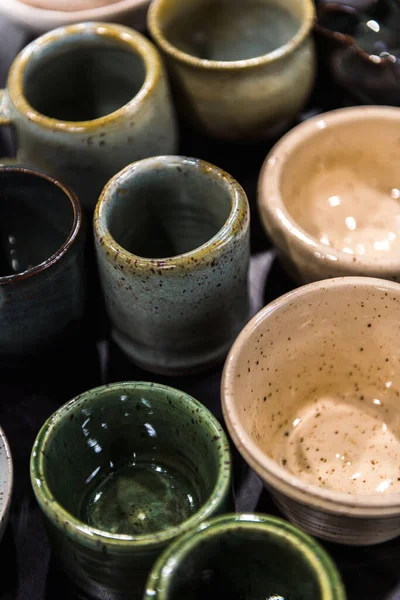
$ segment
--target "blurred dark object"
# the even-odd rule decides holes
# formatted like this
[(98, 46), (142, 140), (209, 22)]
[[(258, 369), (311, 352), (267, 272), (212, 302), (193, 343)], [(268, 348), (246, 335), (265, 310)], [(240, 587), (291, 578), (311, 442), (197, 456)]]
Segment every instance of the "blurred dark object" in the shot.
[(322, 0), (316, 0), (316, 18), (314, 28), (318, 54), (320, 72), (325, 74), (326, 87), (333, 86), (339, 88), (342, 96), (341, 101), (343, 106), (356, 104), (367, 105), (374, 104), (400, 106), (400, 3), (396, 0)]

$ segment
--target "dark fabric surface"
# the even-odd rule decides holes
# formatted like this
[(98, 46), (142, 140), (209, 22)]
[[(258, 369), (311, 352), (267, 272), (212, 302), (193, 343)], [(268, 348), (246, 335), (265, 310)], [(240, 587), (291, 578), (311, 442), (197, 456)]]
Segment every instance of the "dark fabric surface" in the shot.
[[(40, 513), (32, 494), (29, 477), (29, 456), (35, 436), (46, 418), (62, 403), (81, 391), (105, 382), (128, 380), (148, 380), (160, 381), (188, 392), (209, 407), (221, 421), (220, 387), (221, 367), (200, 376), (175, 378), (155, 376), (132, 366), (106, 338), (107, 324), (102, 313), (89, 315), (79, 346), (60, 348), (59, 353), (34, 369), (22, 371), (0, 370), (0, 421), (11, 445), (15, 474), (11, 519), (0, 547), (0, 600), (74, 600), (76, 596), (52, 560)], [(264, 143), (251, 146), (221, 144), (204, 139), (182, 130), (181, 153), (208, 160), (227, 170), (244, 186), (250, 201), (252, 213), (251, 237), (252, 255), (250, 286), (253, 313), (273, 299), (294, 287), (282, 268), (260, 225), (255, 202), (258, 172), (270, 146)], [(323, 543), (339, 567), (346, 585), (349, 600), (400, 600), (400, 542), (396, 540), (379, 546), (355, 548)], [(232, 448), (234, 455), (234, 474), (237, 511), (247, 512), (255, 510), (279, 515), (278, 511), (256, 477)], [(29, 41), (25, 33), (0, 18), (0, 85), (3, 85), (10, 63), (20, 48)], [(340, 100), (330, 95), (322, 102), (319, 83), (307, 110), (298, 120), (340, 105)], [(0, 157), (11, 152), (10, 137), (5, 129), (0, 132)]]

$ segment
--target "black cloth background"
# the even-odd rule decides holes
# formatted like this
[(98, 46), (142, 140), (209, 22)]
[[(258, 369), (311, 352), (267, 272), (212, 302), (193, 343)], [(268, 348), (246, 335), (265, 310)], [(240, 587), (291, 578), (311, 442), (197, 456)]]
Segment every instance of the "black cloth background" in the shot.
[[(104, 312), (95, 312), (88, 316), (79, 348), (62, 347), (53, 358), (34, 368), (20, 371), (0, 368), (0, 423), (7, 435), (13, 456), (15, 481), (10, 522), (0, 546), (0, 600), (75, 600), (77, 596), (54, 563), (43, 527), (41, 515), (31, 489), (29, 477), (29, 457), (34, 439), (44, 421), (61, 404), (83, 390), (111, 381), (134, 380), (159, 381), (186, 391), (205, 404), (222, 421), (219, 386), (222, 368), (194, 377), (160, 377), (144, 372), (128, 363), (116, 347), (107, 340), (108, 325)], [(246, 146), (211, 142), (187, 131), (182, 125), (180, 153), (208, 160), (230, 172), (244, 187), (249, 197), (252, 213), (251, 237), (252, 259), (249, 281), (253, 313), (273, 299), (295, 286), (282, 269), (276, 255), (262, 229), (258, 218), (256, 204), (256, 186), (259, 169), (271, 145), (265, 143)], [(400, 539), (373, 547), (348, 547), (322, 542), (337, 564), (344, 580), (349, 600), (400, 600)], [(248, 512), (255, 510), (280, 515), (256, 476), (232, 448), (234, 455), (234, 478), (237, 510)], [(0, 87), (4, 86), (8, 69), (15, 55), (30, 40), (26, 33), (0, 17)], [(314, 114), (343, 105), (339, 94), (329, 89), (320, 74), (315, 91), (307, 109), (297, 120), (300, 121)], [(6, 127), (0, 130), (0, 157), (12, 153), (11, 136)]]

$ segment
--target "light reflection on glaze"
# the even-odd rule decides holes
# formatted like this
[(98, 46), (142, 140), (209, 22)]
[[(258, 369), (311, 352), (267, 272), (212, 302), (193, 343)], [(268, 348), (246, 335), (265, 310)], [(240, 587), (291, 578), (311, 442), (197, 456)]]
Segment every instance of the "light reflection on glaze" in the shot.
[(352, 394), (333, 396), (323, 396), (305, 403), (296, 409), (289, 420), (289, 424), (275, 432), (268, 443), (269, 452), (282, 466), (309, 483), (343, 492), (364, 494), (393, 493), (400, 493), (400, 411), (395, 398), (392, 403), (387, 397), (383, 399)]
[(400, 190), (396, 188), (387, 188), (374, 178), (360, 178), (346, 166), (329, 170), (324, 168), (307, 183), (307, 203), (294, 208), (293, 214), (300, 226), (324, 245), (354, 256), (370, 256), (379, 257), (390, 254), (400, 255)]

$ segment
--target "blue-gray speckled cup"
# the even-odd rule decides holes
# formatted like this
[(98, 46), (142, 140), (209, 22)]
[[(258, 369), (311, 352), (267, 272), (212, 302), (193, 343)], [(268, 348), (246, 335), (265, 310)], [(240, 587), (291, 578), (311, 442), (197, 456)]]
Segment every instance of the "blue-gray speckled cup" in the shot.
[(0, 167), (0, 365), (18, 363), (22, 360), (35, 359), (58, 343), (66, 343), (77, 329), (83, 316), (85, 300), (84, 273), (84, 229), (82, 225), (82, 210), (77, 197), (60, 183), (43, 174), (18, 167)]
[(175, 152), (177, 135), (173, 108), (161, 58), (154, 45), (142, 35), (130, 28), (114, 24), (90, 22), (71, 25), (52, 30), (35, 40), (20, 52), (10, 69), (6, 90), (0, 90), (0, 125), (12, 125), (17, 135), (17, 164), (44, 171), (66, 183), (77, 193), (84, 208), (92, 211), (105, 184), (118, 171), (133, 161), (158, 154)]
[(249, 207), (245, 192), (232, 177), (217, 167), (198, 159), (175, 156), (162, 156), (143, 160), (130, 165), (110, 180), (103, 191), (96, 208), (94, 218), (95, 245), (106, 304), (112, 323), (112, 334), (116, 343), (131, 360), (149, 371), (167, 374), (180, 374), (203, 370), (223, 361), (231, 345), (248, 318), (247, 278), (249, 257)]

